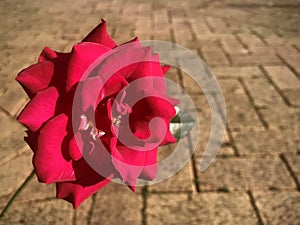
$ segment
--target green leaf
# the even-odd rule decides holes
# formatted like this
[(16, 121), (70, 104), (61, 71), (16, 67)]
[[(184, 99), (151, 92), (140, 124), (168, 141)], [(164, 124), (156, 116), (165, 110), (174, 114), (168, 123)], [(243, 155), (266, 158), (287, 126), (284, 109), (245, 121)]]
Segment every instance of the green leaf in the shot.
[(170, 127), (170, 131), (175, 138), (176, 138), (178, 142), (179, 140), (180, 139), (184, 137), (188, 134), (195, 124), (195, 119), (193, 119), (189, 113), (181, 109), (180, 107), (176, 106), (175, 105), (176, 114), (172, 120), (171, 119)]

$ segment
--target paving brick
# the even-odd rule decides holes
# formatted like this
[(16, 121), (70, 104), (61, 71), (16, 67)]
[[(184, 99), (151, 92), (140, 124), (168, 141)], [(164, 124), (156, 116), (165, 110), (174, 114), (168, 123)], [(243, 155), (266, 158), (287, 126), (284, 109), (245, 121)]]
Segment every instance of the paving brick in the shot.
[(0, 187), (0, 196), (6, 195), (16, 190), (24, 181), (33, 169), (31, 159), (32, 158), (32, 154), (30, 150), (29, 150), (24, 153), (18, 157), (4, 164), (0, 165), (0, 180), (6, 179), (5, 180), (5, 182), (0, 182), (2, 183)]
[(270, 130), (255, 132), (251, 131), (247, 132), (239, 132), (233, 133), (234, 142), (237, 148), (240, 155), (263, 154), (263, 155), (267, 154), (271, 154), (284, 153), (286, 152), (291, 153), (297, 153), (299, 138), (295, 134), (294, 130), (282, 130), (278, 131)]
[(227, 26), (224, 21), (218, 18), (211, 17), (207, 17), (206, 20), (208, 24), (213, 31), (213, 32), (218, 33), (228, 33), (229, 30), (228, 30)]
[(210, 34), (211, 32), (206, 23), (204, 19), (205, 18), (200, 18), (194, 19), (194, 18), (189, 21), (191, 21), (191, 25), (194, 32), (195, 32), (196, 36), (204, 34)]
[(264, 39), (267, 43), (268, 45), (273, 46), (285, 46), (287, 45), (287, 41), (284, 39), (279, 37), (273, 36), (274, 37), (269, 37)]
[(253, 99), (254, 104), (259, 108), (264, 109), (273, 108), (274, 106), (282, 108), (286, 107), (284, 101), (280, 95), (274, 87), (266, 78), (262, 77), (262, 79), (260, 79), (244, 78), (243, 80), (245, 84)]
[(169, 20), (167, 11), (163, 9), (159, 9), (161, 10), (155, 10), (154, 14), (153, 12), (154, 20), (154, 25), (155, 29), (160, 30), (164, 29), (168, 29), (169, 27)]
[(144, 18), (146, 19), (140, 19), (136, 21), (135, 30), (135, 35), (139, 37), (140, 40), (146, 40), (150, 39), (151, 34), (149, 32), (152, 28), (151, 20), (148, 18)]
[(300, 89), (296, 90), (293, 90), (283, 91), (283, 95), (288, 99), (289, 104), (296, 107), (300, 107), (300, 97), (299, 99), (300, 93)]
[(123, 225), (132, 224), (141, 224), (142, 220), (141, 210), (143, 205), (141, 195), (137, 193), (133, 193), (129, 188), (126, 188), (126, 186), (112, 183), (97, 193), (93, 209), (93, 213), (91, 216), (91, 225), (106, 224), (125, 224)]
[(162, 182), (154, 184), (149, 186), (149, 191), (156, 192), (164, 192), (162, 193), (171, 192), (193, 192), (195, 188), (194, 185), (194, 181), (192, 173), (192, 167), (191, 162), (187, 162), (187, 164), (179, 171), (171, 177), (168, 179)]
[(228, 78), (247, 77), (261, 77), (263, 76), (263, 72), (258, 68), (260, 67), (252, 66), (233, 67), (226, 67), (222, 66), (224, 67), (213, 67), (212, 70), (213, 74), (217, 76), (219, 78)]
[[(156, 192), (193, 192), (195, 187), (192, 180), (194, 180), (192, 172), (192, 162), (189, 160), (192, 156), (189, 141), (186, 136), (178, 142), (173, 144), (162, 146), (159, 148), (158, 157), (159, 166), (158, 169), (157, 178), (153, 182), (149, 184), (149, 190)], [(165, 177), (167, 179), (160, 180)], [(164, 161), (169, 160), (171, 161)]]
[(227, 122), (229, 127), (234, 130), (250, 130), (248, 129), (260, 130), (264, 129), (262, 124), (259, 119), (258, 116), (245, 93), (243, 88), (238, 80), (229, 79), (227, 80), (219, 80), (225, 98), (226, 108)]
[(233, 224), (239, 224), (241, 220), (246, 224), (257, 224), (257, 220), (255, 213), (250, 204), (249, 197), (244, 193), (202, 193), (200, 194), (189, 195), (183, 194), (168, 194), (164, 195), (158, 194), (152, 194), (148, 196), (147, 205), (147, 224), (162, 224), (171, 225), (184, 224), (188, 225), (209, 224), (222, 224), (226, 225)]
[(254, 34), (240, 33), (241, 34), (237, 34), (237, 36), (242, 42), (245, 46), (252, 47), (261, 47), (265, 46), (263, 42)]
[(261, 65), (278, 64), (282, 64), (282, 62), (277, 56), (273, 54), (269, 54), (270, 55), (258, 55), (240, 56), (235, 56), (231, 57), (231, 58), (233, 65)]
[(17, 225), (30, 224), (34, 225), (43, 224), (47, 225), (58, 224), (72, 224), (72, 220), (73, 210), (71, 205), (64, 201), (50, 200), (49, 201), (35, 202), (34, 203), (30, 202), (19, 204), (14, 204), (13, 206), (5, 215), (0, 221), (1, 225), (13, 224)]
[(224, 53), (221, 49), (218, 50), (208, 51), (202, 51), (202, 53), (206, 62), (209, 66), (218, 66), (229, 65), (229, 62)]
[(18, 111), (28, 100), (28, 99), (25, 95), (25, 94), (20, 85), (16, 82), (12, 82), (7, 88), (6, 92), (0, 97), (0, 106), (4, 109), (12, 116), (14, 116)]
[(271, 46), (262, 46), (256, 47), (258, 46), (251, 46), (253, 47), (249, 47), (251, 54), (256, 55), (266, 55), (276, 53), (280, 54), (289, 55), (299, 54), (295, 47), (289, 46), (279, 46), (275, 47)]
[(192, 34), (190, 29), (189, 26), (188, 22), (184, 20), (178, 20), (174, 18), (173, 19), (173, 29), (175, 37), (175, 42), (179, 44), (185, 46), (185, 42), (186, 43), (192, 40)]
[(167, 92), (172, 95), (172, 94), (176, 94), (180, 93), (180, 92), (182, 88), (180, 84), (179, 77), (179, 72), (176, 68), (172, 67), (167, 73), (164, 78), (168, 80), (168, 82), (166, 82), (167, 88)]
[(76, 209), (78, 210), (74, 211), (74, 225), (88, 225), (88, 220), (90, 211), (92, 207), (92, 199), (91, 197), (87, 199)]
[(282, 90), (295, 90), (300, 89), (300, 80), (285, 66), (265, 66), (264, 68), (270, 77), (277, 86)]
[(299, 184), (300, 184), (300, 155), (286, 154), (284, 156), (287, 160), (289, 165), (295, 176)]
[(291, 67), (297, 72), (300, 77), (300, 64), (299, 66), (300, 58), (300, 54), (294, 55), (280, 54), (281, 58)]
[(274, 130), (283, 129), (294, 129), (298, 126), (300, 115), (298, 111), (293, 109), (288, 108), (284, 108), (284, 111), (280, 108), (274, 107), (267, 109), (261, 109), (260, 112), (265, 120), (269, 126), (270, 129), (276, 129)]
[(292, 225), (299, 224), (300, 220), (300, 192), (281, 192), (275, 191), (273, 192), (255, 192), (253, 193), (256, 205), (262, 218), (264, 224), (280, 225), (283, 224), (288, 225)]
[(199, 86), (193, 79), (192, 77), (187, 74), (182, 72), (182, 79), (184, 90), (188, 93), (192, 94), (192, 93), (196, 94), (195, 93), (199, 94), (203, 93), (203, 92)]
[[(259, 157), (257, 156), (253, 157), (253, 156), (245, 158), (218, 158), (203, 172), (198, 172), (200, 190), (205, 190), (214, 191), (226, 188), (231, 191), (240, 190), (265, 190), (270, 188), (289, 189), (294, 189), (295, 185), (284, 164), (279, 157), (266, 155)], [(201, 159), (197, 159), (197, 164), (199, 165)]]
[(2, 131), (1, 129), (0, 137), (1, 141), (5, 139), (6, 137), (14, 132), (18, 131), (23, 131), (24, 129), (24, 127), (15, 120), (10, 118), (4, 113), (1, 110), (0, 113), (0, 120)]
[(257, 34), (266, 38), (269, 37), (277, 37), (277, 36), (272, 29), (266, 27), (260, 26), (254, 26), (250, 28), (252, 29), (251, 30), (256, 34)]
[(223, 48), (227, 54), (232, 55), (244, 55), (248, 53), (248, 49), (247, 51), (238, 40), (233, 35), (231, 36), (227, 36), (223, 38), (222, 37), (221, 43), (223, 47)]

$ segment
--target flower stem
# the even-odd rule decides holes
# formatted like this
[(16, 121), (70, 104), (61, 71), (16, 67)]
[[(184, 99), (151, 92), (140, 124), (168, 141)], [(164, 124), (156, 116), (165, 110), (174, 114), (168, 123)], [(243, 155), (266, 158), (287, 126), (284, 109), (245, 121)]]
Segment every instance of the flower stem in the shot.
[(22, 191), (34, 176), (35, 174), (34, 169), (30, 174), (18, 189), (10, 199), (5, 207), (2, 211), (0, 215), (0, 219), (2, 218), (12, 205), (15, 200)]

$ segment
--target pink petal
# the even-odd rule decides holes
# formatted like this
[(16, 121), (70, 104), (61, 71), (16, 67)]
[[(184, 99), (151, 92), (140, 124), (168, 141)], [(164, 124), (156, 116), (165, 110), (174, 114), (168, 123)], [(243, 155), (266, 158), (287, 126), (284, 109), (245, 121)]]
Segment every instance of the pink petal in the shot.
[(99, 57), (111, 49), (99, 44), (83, 42), (83, 43), (75, 45), (71, 53), (71, 56), (69, 64), (69, 69), (67, 74), (67, 78), (66, 89), (68, 91), (82, 79), (84, 74), (94, 61), (99, 58)]
[(57, 53), (48, 47), (45, 47), (40, 55), (38, 59), (38, 62), (41, 62), (53, 59), (57, 57)]
[(44, 182), (48, 184), (54, 182), (71, 181), (75, 180), (74, 171), (72, 165), (72, 161), (67, 161), (66, 159), (67, 149), (63, 149), (63, 143), (64, 139), (68, 132), (66, 131), (68, 119), (66, 115), (60, 113), (60, 115), (47, 122), (45, 126), (41, 129), (40, 134), (38, 141), (37, 149), (34, 155), (33, 162), (38, 178), (40, 182)]
[(137, 151), (129, 148), (125, 146), (116, 146), (117, 140), (116, 138), (112, 138), (111, 143), (111, 147), (112, 161), (115, 168), (120, 174), (122, 178), (125, 183), (131, 186), (135, 186), (137, 178), (138, 178), (141, 173), (142, 172), (145, 159), (145, 151)]
[(170, 67), (171, 66), (163, 65), (165, 66), (161, 66), (162, 71), (164, 75), (169, 71)]
[[(148, 90), (146, 91), (153, 92), (153, 94), (149, 93), (150, 96), (157, 96), (155, 97), (146, 97), (141, 100), (135, 104), (132, 108), (132, 112), (130, 115), (130, 124), (131, 128), (134, 133), (141, 133), (145, 134), (139, 138), (145, 138), (151, 133), (148, 127), (150, 122), (153, 118), (158, 117), (164, 120), (167, 126), (170, 120), (175, 116), (176, 112), (173, 105), (168, 101), (159, 96), (159, 94), (152, 91)], [(140, 92), (139, 95), (144, 96)]]
[(38, 130), (42, 125), (45, 122), (54, 116), (56, 107), (56, 102), (59, 96), (57, 89), (53, 87), (50, 87), (46, 89), (37, 93), (35, 96), (24, 109), (21, 113), (18, 118), (18, 121), (23, 124), (31, 130), (34, 131)]
[(111, 38), (106, 29), (106, 21), (102, 19), (101, 18), (102, 23), (101, 23), (96, 27), (84, 38), (82, 42), (93, 42), (107, 46), (109, 48), (113, 48), (117, 46), (117, 45), (112, 38)]
[(58, 89), (60, 94), (62, 94), (62, 92), (65, 88), (67, 70), (70, 54), (68, 53), (57, 53), (57, 58), (55, 58), (35, 64), (21, 71), (16, 78), (16, 79), (22, 86), (31, 99), (37, 92), (42, 90), (50, 86), (54, 86)]
[[(72, 139), (70, 140), (69, 145), (69, 154), (71, 158), (75, 161), (76, 161), (82, 158), (82, 154), (80, 150), (81, 149), (83, 148), (83, 144), (84, 144), (82, 139), (80, 133), (76, 133)], [(76, 140), (75, 138), (76, 135)]]
[(65, 199), (65, 200), (73, 204), (74, 209), (77, 209), (80, 204), (86, 199), (90, 196), (95, 193), (109, 183), (112, 178), (112, 176), (108, 179), (104, 178), (97, 183), (93, 185), (84, 187), (79, 184), (81, 183), (75, 182), (67, 182), (57, 183), (56, 186), (57, 194), (57, 198)]
[(139, 178), (148, 180), (152, 180), (155, 179), (157, 173), (158, 167), (157, 162), (157, 158), (158, 148), (155, 148), (155, 149), (148, 151), (146, 151), (146, 154), (144, 163), (144, 167), (140, 176), (139, 177)]
[(48, 87), (50, 83), (54, 73), (54, 63), (50, 61), (45, 61), (40, 63), (32, 65), (25, 69), (20, 72), (16, 78), (16, 79), (22, 86), (30, 98), (32, 98), (35, 93), (44, 89)]

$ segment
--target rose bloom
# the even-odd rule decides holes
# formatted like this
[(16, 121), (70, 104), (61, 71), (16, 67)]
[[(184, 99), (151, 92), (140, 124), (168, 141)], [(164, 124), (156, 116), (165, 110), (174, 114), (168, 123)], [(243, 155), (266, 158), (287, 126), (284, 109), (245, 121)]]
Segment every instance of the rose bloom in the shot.
[[(119, 178), (135, 192), (136, 179), (153, 180), (157, 172), (157, 156), (158, 146), (176, 141), (169, 131), (170, 120), (175, 116), (174, 106), (178, 102), (167, 96), (165, 83), (163, 78), (169, 67), (160, 65), (158, 54), (152, 54), (150, 47), (142, 47), (137, 38), (125, 44), (118, 46), (106, 31), (106, 24), (104, 20), (85, 37), (81, 43), (74, 45), (71, 53), (63, 53), (54, 51), (47, 47), (42, 51), (37, 64), (32, 65), (20, 72), (16, 79), (22, 86), (30, 98), (29, 102), (20, 114), (17, 120), (28, 128), (25, 140), (34, 152), (33, 164), (39, 181), (49, 184), (56, 183), (57, 197), (70, 201), (75, 209), (87, 198), (110, 182), (113, 178)], [(117, 68), (111, 75), (106, 76), (106, 69)], [(132, 58), (137, 58), (138, 62), (122, 65), (124, 61), (130, 62)], [(98, 71), (90, 69), (97, 60)], [(161, 118), (157, 123), (149, 124), (153, 118)], [(85, 72), (89, 71), (95, 74), (84, 77)], [(146, 82), (137, 82), (144, 78)], [(135, 96), (140, 98), (134, 101)]]

